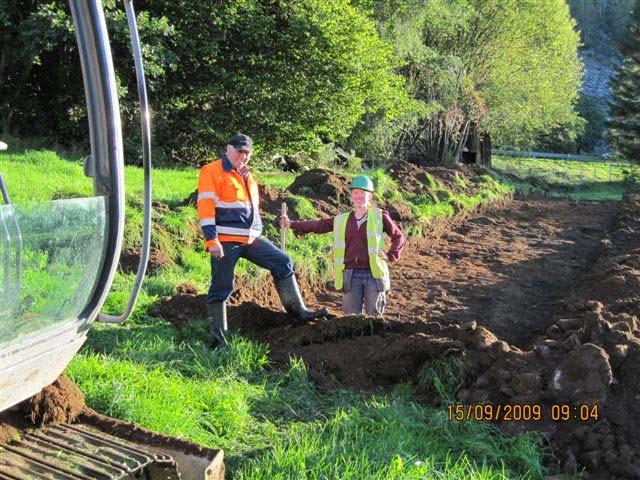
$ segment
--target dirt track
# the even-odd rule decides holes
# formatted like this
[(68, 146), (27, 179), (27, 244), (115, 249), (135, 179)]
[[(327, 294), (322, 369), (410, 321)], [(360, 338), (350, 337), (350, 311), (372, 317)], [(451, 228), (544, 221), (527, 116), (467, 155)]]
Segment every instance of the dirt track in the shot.
[[(310, 367), (310, 374), (320, 388), (328, 389), (340, 385), (352, 388), (375, 390), (415, 378), (425, 363), (463, 352), (471, 340), (474, 347), (500, 339), (504, 348), (529, 348), (557, 320), (568, 314), (566, 299), (573, 286), (593, 264), (600, 250), (601, 240), (617, 208), (615, 204), (577, 203), (570, 201), (517, 200), (470, 218), (440, 236), (409, 241), (401, 261), (392, 268), (392, 287), (385, 321), (341, 316), (340, 295), (328, 289), (318, 292), (314, 304), (327, 305), (336, 317), (297, 327), (286, 314), (274, 310), (278, 304), (276, 293), (269, 287), (255, 302), (248, 296), (242, 295), (237, 306), (230, 308), (230, 324), (245, 334), (270, 344), (272, 361), (285, 364), (291, 355), (302, 357)], [(460, 334), (474, 324), (470, 335)]]
[[(387, 318), (396, 319), (411, 317), (451, 324), (460, 324), (475, 320), (492, 331), (500, 338), (520, 347), (526, 347), (537, 334), (542, 334), (559, 316), (566, 313), (562, 301), (575, 283), (593, 263), (599, 252), (600, 241), (618, 205), (611, 203), (580, 203), (564, 200), (515, 200), (481, 215), (474, 216), (438, 239), (428, 238), (409, 242), (400, 262), (392, 267), (392, 287), (386, 312)], [(328, 292), (318, 298), (339, 312), (341, 299), (338, 293)]]

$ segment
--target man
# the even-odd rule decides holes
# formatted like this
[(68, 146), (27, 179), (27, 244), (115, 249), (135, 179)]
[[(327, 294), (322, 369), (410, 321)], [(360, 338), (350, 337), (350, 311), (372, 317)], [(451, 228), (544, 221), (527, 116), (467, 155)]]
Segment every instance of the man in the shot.
[(207, 299), (207, 310), (210, 323), (213, 348), (222, 349), (226, 346), (225, 334), (227, 330), (226, 301), (232, 292), (235, 265), (241, 257), (270, 270), (281, 301), (286, 311), (298, 321), (306, 321), (327, 315), (327, 309), (312, 311), (306, 309), (295, 277), (291, 258), (262, 236), (262, 224), (259, 213), (259, 202), (258, 187), (247, 166), (252, 154), (252, 139), (246, 135), (236, 134), (229, 141), (224, 155), (218, 160), (204, 166), (199, 174), (197, 207), (201, 225), (206, 241), (205, 248), (211, 257), (212, 280)]
[[(343, 292), (343, 310), (345, 314), (360, 314), (364, 308), (367, 315), (381, 317), (386, 305), (386, 292), (390, 287), (388, 264), (397, 261), (404, 246), (404, 236), (386, 212), (371, 205), (374, 188), (373, 183), (367, 176), (356, 176), (350, 184), (350, 194), (352, 209), (333, 218), (303, 221), (290, 221), (286, 215), (280, 216), (280, 225), (284, 228), (292, 228), (297, 235), (312, 233), (320, 234), (333, 231), (334, 243), (334, 276), (336, 289)], [(391, 238), (391, 247), (385, 252), (384, 232)]]

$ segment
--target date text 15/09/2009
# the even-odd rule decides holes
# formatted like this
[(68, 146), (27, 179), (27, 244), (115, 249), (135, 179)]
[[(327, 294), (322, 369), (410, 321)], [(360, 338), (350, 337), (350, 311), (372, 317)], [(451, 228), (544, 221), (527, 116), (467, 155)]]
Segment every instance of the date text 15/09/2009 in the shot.
[(580, 404), (576, 405), (566, 404), (554, 404), (548, 405), (536, 404), (451, 404), (446, 407), (448, 419), (454, 421), (465, 421), (469, 420), (486, 421), (537, 421), (550, 420), (559, 422), (564, 421), (596, 421), (600, 418), (599, 404)]

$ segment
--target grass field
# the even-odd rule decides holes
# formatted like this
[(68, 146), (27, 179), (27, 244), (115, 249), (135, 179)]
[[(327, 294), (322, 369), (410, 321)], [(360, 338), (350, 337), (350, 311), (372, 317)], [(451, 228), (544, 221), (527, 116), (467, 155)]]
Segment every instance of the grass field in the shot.
[[(194, 209), (178, 208), (155, 219), (158, 246), (168, 249), (176, 262), (146, 279), (133, 318), (123, 325), (94, 324), (85, 346), (66, 371), (84, 392), (88, 404), (100, 412), (212, 447), (225, 449), (228, 474), (235, 479), (527, 479), (544, 478), (542, 441), (531, 435), (509, 438), (487, 423), (448, 421), (445, 404), (452, 401), (452, 392), (441, 389), (443, 405), (435, 408), (418, 403), (406, 384), (387, 392), (372, 394), (338, 390), (321, 395), (308, 379), (304, 364), (293, 357), (289, 368), (281, 372), (268, 368), (268, 347), (232, 335), (230, 349), (221, 353), (207, 349), (208, 326), (204, 320), (192, 322), (178, 332), (167, 321), (149, 316), (148, 309), (161, 295), (172, 294), (177, 284), (189, 280), (203, 292), (209, 280), (209, 264), (193, 231)], [(15, 202), (41, 201), (91, 194), (91, 181), (84, 177), (78, 160), (63, 160), (53, 152), (0, 153), (0, 167)], [(409, 203), (426, 218), (435, 214), (450, 215), (457, 208), (467, 208), (498, 197), (509, 189), (498, 185), (493, 198), (488, 192), (476, 198), (450, 194), (442, 201), (405, 198), (389, 181), (384, 194)], [(191, 169), (154, 171), (154, 200), (174, 206), (194, 190), (197, 172)], [(133, 215), (127, 226), (126, 243), (135, 244), (140, 215), (137, 207), (142, 175), (140, 169), (127, 168), (128, 212)], [(293, 251), (296, 262), (318, 263), (322, 259), (326, 263), (330, 240), (325, 236), (298, 243)], [(118, 273), (104, 309), (109, 313), (119, 313), (126, 303), (134, 275)], [(441, 385), (456, 384), (437, 365), (425, 367), (424, 376)], [(283, 188), (294, 176), (266, 174), (260, 179)], [(244, 264), (238, 272), (256, 276), (257, 271)]]
[[(492, 160), (493, 168), (499, 172), (517, 176), (523, 181), (511, 181), (517, 190), (525, 194), (542, 194), (553, 197), (567, 197), (579, 200), (601, 201), (614, 200), (620, 200), (624, 191), (629, 188), (630, 183), (640, 182), (640, 167), (621, 163), (540, 159), (541, 158), (517, 158), (494, 156)], [(547, 185), (537, 184), (531, 180), (542, 179)]]

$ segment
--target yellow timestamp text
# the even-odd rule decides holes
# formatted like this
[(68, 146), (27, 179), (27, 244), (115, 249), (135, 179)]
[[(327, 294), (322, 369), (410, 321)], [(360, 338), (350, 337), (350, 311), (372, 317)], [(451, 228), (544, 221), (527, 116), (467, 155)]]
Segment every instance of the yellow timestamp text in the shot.
[(566, 404), (497, 404), (482, 403), (478, 404), (449, 404), (446, 408), (448, 421), (466, 421), (470, 420), (494, 422), (523, 421), (523, 422), (548, 420), (561, 422), (566, 421), (597, 421), (600, 417), (599, 404), (580, 404), (576, 405)]

